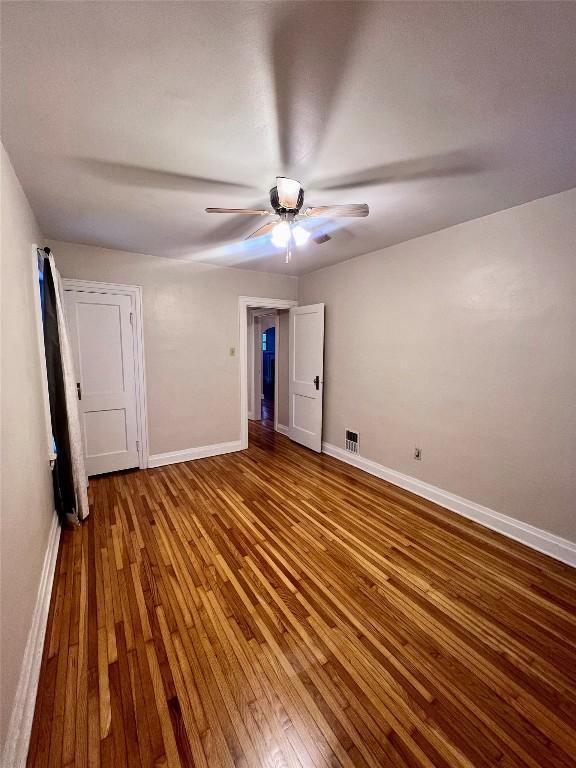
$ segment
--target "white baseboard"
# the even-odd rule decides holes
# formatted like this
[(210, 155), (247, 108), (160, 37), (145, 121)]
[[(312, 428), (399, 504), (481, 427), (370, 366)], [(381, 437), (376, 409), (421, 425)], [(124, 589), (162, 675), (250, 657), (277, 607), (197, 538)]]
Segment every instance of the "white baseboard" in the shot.
[(576, 543), (560, 537), (556, 535), (446, 491), (415, 478), (401, 473), (365, 458), (351, 454), (339, 447), (322, 442), (322, 452), (418, 495), (517, 541), (576, 568)]
[(56, 514), (54, 513), (44, 560), (37, 597), (22, 663), (20, 674), (2, 757), (1, 765), (7, 768), (24, 768), (26, 763), (31, 733), (47, 623), (51, 598), (53, 581), (61, 530)]
[(153, 468), (175, 463), (179, 463), (198, 459), (211, 457), (241, 450), (241, 441), (233, 441), (231, 442), (221, 443), (198, 447), (173, 452), (151, 455), (149, 456), (148, 467)]
[(286, 426), (279, 423), (276, 426), (276, 431), (286, 436), (288, 436), (289, 432), (289, 428)]

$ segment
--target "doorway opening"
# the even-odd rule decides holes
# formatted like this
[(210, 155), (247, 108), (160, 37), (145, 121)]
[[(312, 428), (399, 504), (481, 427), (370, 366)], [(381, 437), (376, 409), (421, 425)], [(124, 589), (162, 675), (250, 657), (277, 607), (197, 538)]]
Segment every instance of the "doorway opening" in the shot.
[[(249, 308), (247, 317), (248, 325), (248, 421), (259, 422), (265, 428), (275, 431), (278, 425), (279, 417), (288, 410), (287, 384), (288, 380), (287, 364), (288, 342), (287, 334), (281, 334), (281, 316), (289, 311), (273, 308)], [(284, 322), (282, 327), (287, 328)]]
[(239, 315), (240, 335), (239, 339), (240, 387), (241, 449), (248, 448), (248, 425), (250, 421), (262, 422), (272, 431), (288, 434), (288, 357), (289, 351), (288, 336), (289, 326), (288, 317), (290, 308), (297, 306), (298, 302), (294, 300), (239, 297)]
[(261, 364), (262, 386), (261, 411), (261, 420), (268, 426), (274, 427), (275, 423), (276, 391), (276, 319), (274, 316), (274, 324), (264, 329), (264, 325), (267, 325), (266, 318), (262, 325), (263, 328), (261, 336), (261, 351), (262, 359)]
[[(324, 341), (324, 303), (300, 307), (295, 300), (263, 299), (239, 297), (240, 387), (241, 450), (248, 448), (248, 419), (262, 422), (262, 376), (258, 369), (262, 359), (262, 318), (274, 314), (275, 321), (274, 429), (266, 429), (268, 439), (273, 438), (276, 431), (288, 436), (293, 440), (317, 452), (322, 452), (322, 418), (324, 379), (323, 375)], [(278, 420), (283, 401), (285, 405), (285, 421)], [(284, 378), (284, 397), (280, 395), (282, 388), (280, 384)], [(285, 376), (281, 372), (281, 363), (284, 358)], [(264, 331), (273, 325), (266, 322)], [(284, 329), (282, 332), (282, 318), (284, 318)]]

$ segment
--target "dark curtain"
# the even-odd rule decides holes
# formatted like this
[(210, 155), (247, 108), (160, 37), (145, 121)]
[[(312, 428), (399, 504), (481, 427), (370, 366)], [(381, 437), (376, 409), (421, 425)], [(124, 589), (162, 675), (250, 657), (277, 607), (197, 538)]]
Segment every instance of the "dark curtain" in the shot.
[(73, 479), (67, 410), (65, 397), (64, 376), (61, 357), (56, 302), (57, 287), (54, 280), (49, 260), (45, 257), (43, 266), (44, 280), (44, 304), (43, 309), (44, 339), (51, 417), (52, 434), (56, 445), (57, 458), (52, 473), (56, 509), (62, 526), (77, 523), (76, 499)]

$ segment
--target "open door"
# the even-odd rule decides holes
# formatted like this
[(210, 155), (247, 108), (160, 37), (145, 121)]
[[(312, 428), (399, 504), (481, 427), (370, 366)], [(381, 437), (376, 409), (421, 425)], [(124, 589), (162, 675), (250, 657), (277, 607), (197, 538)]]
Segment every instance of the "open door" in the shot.
[(289, 438), (321, 453), (322, 431), (324, 324), (324, 304), (313, 305), (290, 308), (289, 347), (290, 351), (289, 370), (290, 381), (289, 386), (290, 401), (289, 408)]

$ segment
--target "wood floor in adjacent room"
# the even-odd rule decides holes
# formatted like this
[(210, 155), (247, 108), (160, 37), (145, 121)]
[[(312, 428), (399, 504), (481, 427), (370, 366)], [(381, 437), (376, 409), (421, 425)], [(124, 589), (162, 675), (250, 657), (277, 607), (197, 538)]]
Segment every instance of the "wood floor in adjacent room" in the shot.
[(151, 470), (117, 474), (90, 481), (92, 515), (79, 531), (65, 533), (61, 542), (28, 762), (28, 766), (191, 766), (265, 768), (328, 766), (475, 766), (575, 766), (576, 749), (576, 571), (335, 460), (295, 446), (264, 424), (251, 426), (251, 448), (245, 452)]

